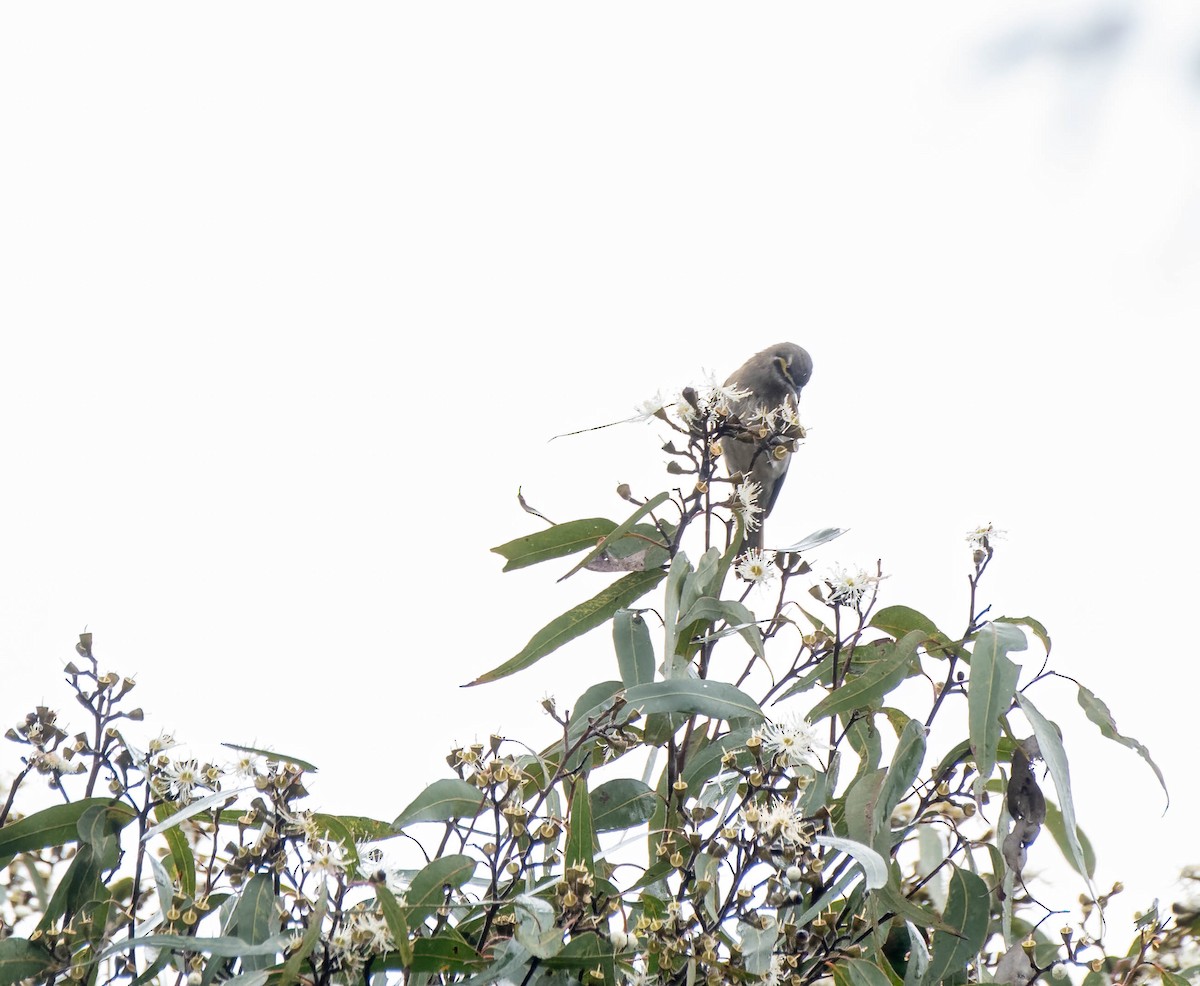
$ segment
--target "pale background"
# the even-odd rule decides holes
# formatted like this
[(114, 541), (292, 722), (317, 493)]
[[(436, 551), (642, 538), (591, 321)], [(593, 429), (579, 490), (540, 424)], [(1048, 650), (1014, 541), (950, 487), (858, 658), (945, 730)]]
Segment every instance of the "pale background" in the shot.
[(957, 633), (966, 619), (967, 529), (989, 520), (1008, 531), (985, 587), (996, 614), (1036, 615), (1055, 637), (1054, 666), (1089, 683), (1166, 770), (1176, 801), (1165, 818), (1155, 781), (1132, 754), (1099, 739), (1064, 682), (1035, 693), (1066, 733), (1081, 815), (1100, 852), (1099, 887), (1124, 879), (1129, 909), (1172, 894), (1179, 866), (1200, 861), (1194, 776), (1196, 540), (1193, 413), (1200, 229), (1200, 15), (1186, 4), (947, 4), (240, 4), (6, 5), (0, 12), (0, 497), (0, 714), (5, 725), (42, 701), (82, 726), (59, 674), (79, 631), (92, 629), (103, 666), (137, 676), (147, 736), (167, 727), (205, 754), (221, 740), (262, 743), (316, 762), (315, 805), (389, 819), (442, 770), (446, 750), (499, 729), (537, 742), (550, 734), (536, 701), (547, 692), (569, 704), (588, 683), (615, 675), (604, 632), (567, 647), (524, 676), (470, 691), (458, 686), (514, 654), (536, 628), (604, 584), (593, 572), (556, 586), (565, 564), (503, 576), (490, 547), (540, 526), (517, 508), (516, 488), (555, 520), (624, 513), (612, 490), (623, 480), (648, 496), (664, 481), (654, 428), (637, 424), (548, 443), (552, 434), (626, 417), (638, 401), (715, 369), (722, 377), (757, 348), (787, 338), (809, 347), (816, 367), (801, 410), (812, 430), (771, 524), (797, 537), (823, 525), (852, 528), (814, 560), (885, 565), (884, 602), (907, 602)]

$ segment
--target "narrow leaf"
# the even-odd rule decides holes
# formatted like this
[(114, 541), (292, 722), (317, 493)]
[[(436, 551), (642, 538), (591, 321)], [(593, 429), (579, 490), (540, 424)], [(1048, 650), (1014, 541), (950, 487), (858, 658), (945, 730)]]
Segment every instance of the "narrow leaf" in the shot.
[(1079, 871), (1078, 864), (1074, 858), (1066, 831), (1065, 822), (1061, 811), (1052, 801), (1045, 801), (1046, 815), (1045, 823), (1059, 849), (1069, 864), (1088, 880), (1094, 877), (1096, 861), (1095, 853), (1090, 841), (1081, 828), (1077, 831), (1085, 866), (1084, 871)]
[(815, 706), (808, 717), (812, 723), (830, 715), (853, 711), (869, 707), (898, 685), (906, 676), (919, 644), (924, 636), (921, 630), (912, 630), (897, 641), (881, 647), (882, 655), (868, 666), (862, 673), (852, 677)]
[(824, 528), (811, 533), (793, 544), (777, 550), (790, 553), (802, 553), (816, 547), (829, 542), (846, 533), (846, 529), (836, 528)]
[(553, 906), (547, 901), (528, 895), (522, 895), (514, 899), (514, 910), (517, 921), (514, 936), (519, 944), (539, 959), (548, 959), (559, 953), (563, 947), (563, 930), (555, 926), (555, 915)]
[(322, 882), (319, 888), (315, 904), (309, 917), (309, 921), (299, 944), (290, 951), (279, 979), (279, 986), (289, 986), (298, 980), (301, 965), (305, 962), (317, 943), (323, 927), (323, 920), (328, 906), (326, 885)]
[(1014, 627), (988, 623), (977, 633), (971, 656), (971, 671), (968, 686), (968, 717), (971, 748), (977, 765), (976, 798), (982, 794), (982, 788), (994, 769), (1001, 730), (1001, 718), (1012, 704), (1021, 668), (1006, 657), (1008, 651), (1024, 649), (1027, 645), (1023, 634)]
[(413, 947), (410, 938), (410, 933), (405, 912), (390, 889), (381, 883), (375, 886), (376, 895), (382, 910), (385, 921), (392, 936), (393, 941), (406, 966), (411, 964)]
[(757, 656), (765, 659), (765, 653), (761, 631), (757, 625), (754, 614), (742, 603), (730, 600), (719, 600), (710, 596), (703, 596), (696, 600), (679, 619), (679, 627), (687, 627), (696, 622), (713, 623), (719, 621), (724, 621), (742, 635)]
[(238, 794), (254, 789), (252, 784), (243, 787), (218, 791), (190, 803), (147, 830), (141, 841), (146, 841), (180, 824), (191, 817), (209, 812), (215, 807), (233, 801)]
[(430, 785), (415, 798), (397, 817), (392, 824), (397, 829), (416, 822), (435, 821), (445, 821), (458, 818), (475, 818), (483, 801), (483, 792), (471, 784), (459, 778), (443, 778)]
[(617, 778), (602, 784), (591, 793), (594, 832), (622, 830), (647, 822), (658, 804), (653, 791), (642, 781), (631, 778)]
[(0, 986), (10, 986), (23, 980), (39, 977), (54, 967), (56, 963), (47, 952), (27, 939), (18, 937), (10, 937), (0, 941)]
[[(925, 727), (919, 720), (911, 719), (903, 729), (881, 790), (875, 809), (872, 844), (883, 851), (890, 852), (891, 846), (890, 821), (892, 813), (901, 802), (919, 773), (924, 761), (926, 746)], [(886, 844), (881, 845), (879, 837), (886, 834)]]
[(905, 924), (909, 938), (909, 959), (904, 978), (904, 986), (919, 986), (923, 981), (929, 963), (930, 955), (927, 944), (921, 934), (917, 925), (911, 920), (906, 920)]
[(885, 631), (896, 639), (913, 630), (920, 630), (924, 636), (923, 640), (929, 652), (934, 656), (947, 656), (953, 650), (962, 650), (961, 646), (951, 640), (925, 615), (909, 607), (901, 605), (893, 605), (879, 610), (872, 618), (869, 625)]
[(1075, 800), (1070, 789), (1070, 769), (1067, 763), (1067, 752), (1064, 748), (1057, 727), (1038, 711), (1036, 706), (1022, 693), (1016, 697), (1038, 740), (1038, 747), (1058, 794), (1058, 808), (1062, 813), (1062, 825), (1076, 873), (1087, 873), (1087, 861), (1082, 844), (1079, 840), (1079, 825), (1075, 821)]
[(1043, 645), (1047, 656), (1049, 656), (1051, 649), (1051, 640), (1044, 626), (1038, 621), (1031, 617), (996, 617), (995, 623), (1021, 625), (1030, 629)]
[(563, 581), (581, 570), (592, 560), (600, 555), (610, 542), (615, 542), (626, 535), (642, 518), (650, 513), (669, 498), (669, 492), (663, 491), (653, 497), (636, 510), (630, 517), (610, 532), (569, 571), (557, 581)]
[(888, 865), (883, 856), (867, 845), (856, 841), (828, 835), (816, 835), (813, 840), (817, 843), (842, 852), (851, 857), (860, 867), (864, 875), (868, 889), (876, 890), (885, 886), (888, 882)]
[(315, 823), (329, 831), (336, 829), (348, 833), (350, 840), (355, 843), (375, 842), (397, 837), (400, 833), (392, 823), (364, 816), (346, 815), (334, 815), (322, 812), (314, 812), (312, 817)]
[(931, 958), (924, 981), (931, 986), (945, 979), (960, 978), (967, 965), (980, 950), (987, 935), (990, 905), (990, 895), (986, 884), (979, 876), (952, 865), (944, 919), (951, 931), (938, 930), (934, 933)]
[(279, 763), (289, 763), (311, 773), (318, 773), (318, 768), (313, 764), (299, 758), (267, 749), (226, 742), (222, 742), (221, 745), (234, 750), (260, 755), (269, 761)]
[(474, 873), (477, 861), (466, 855), (454, 854), (435, 859), (414, 876), (407, 892), (406, 899), (411, 923), (416, 924), (421, 922), (445, 902), (447, 888), (456, 889), (466, 883)]
[(892, 986), (891, 981), (885, 972), (876, 964), (867, 960), (851, 958), (838, 961), (832, 969), (835, 986)]
[(166, 934), (158, 934), (129, 939), (123, 938), (111, 945), (97, 956), (97, 961), (132, 948), (146, 948), (167, 949), (180, 952), (198, 952), (226, 958), (275, 955), (287, 947), (287, 938), (282, 935), (268, 941), (255, 945), (233, 936), (209, 937)]
[(577, 606), (553, 620), (535, 634), (516, 656), (468, 683), (475, 685), (497, 680), (527, 668), (571, 640), (604, 623), (616, 613), (653, 589), (666, 575), (660, 569), (631, 573), (617, 580), (591, 599)]
[(553, 526), (546, 530), (523, 536), (490, 549), (507, 560), (502, 571), (507, 572), (593, 548), (617, 527), (616, 523), (603, 517), (577, 520)]
[(641, 614), (622, 608), (614, 615), (613, 638), (622, 682), (626, 688), (652, 681), (654, 677), (654, 652), (648, 625)]
[(565, 851), (565, 862), (568, 867), (581, 866), (594, 876), (596, 843), (586, 773), (580, 773), (575, 780), (571, 795), (567, 824)]
[(1050, 774), (1056, 790), (1066, 836), (1076, 870), (1082, 874), (1087, 872), (1087, 863), (1078, 834), (1067, 757), (1057, 728), (1044, 717), (1023, 692), (1017, 695), (1021, 708), (1034, 730), (1040, 752)]
[(760, 722), (764, 717), (758, 705), (753, 698), (734, 686), (726, 683), (692, 678), (674, 678), (669, 680), (639, 685), (626, 691), (627, 702), (644, 713), (673, 712), (704, 715), (714, 719), (727, 720), (749, 719)]
[(487, 961), (476, 952), (460, 933), (452, 928), (444, 928), (433, 938), (419, 938), (414, 941), (411, 971), (436, 973), (463, 972), (487, 965)]
[(23, 852), (32, 852), (51, 846), (59, 846), (74, 842), (79, 838), (78, 823), (85, 813), (96, 807), (111, 807), (114, 819), (119, 819), (122, 828), (136, 817), (134, 810), (123, 804), (106, 798), (90, 798), (67, 804), (56, 805), (5, 826), (0, 831), (0, 857), (13, 856)]
[[(257, 945), (267, 941), (279, 930), (279, 921), (272, 879), (271, 875), (259, 873), (252, 877), (246, 884), (233, 912), (230, 929), (235, 936), (253, 945)], [(243, 964), (247, 972), (268, 968), (275, 963), (275, 955), (265, 956), (247, 956)]]
[[(183, 892), (189, 896), (194, 896), (196, 871), (194, 857), (188, 840), (177, 827), (169, 827), (163, 832)], [(159, 823), (165, 821), (178, 809), (178, 803), (162, 802), (155, 808), (155, 817)], [(167, 904), (163, 909), (169, 909)]]
[(1105, 737), (1134, 751), (1145, 761), (1155, 774), (1166, 796), (1167, 801), (1164, 811), (1169, 807), (1170, 798), (1163, 774), (1151, 757), (1148, 748), (1135, 739), (1122, 735), (1117, 729), (1114, 718), (1106, 704), (1086, 687), (1079, 685), (1078, 701), (1088, 717), (1100, 730)]

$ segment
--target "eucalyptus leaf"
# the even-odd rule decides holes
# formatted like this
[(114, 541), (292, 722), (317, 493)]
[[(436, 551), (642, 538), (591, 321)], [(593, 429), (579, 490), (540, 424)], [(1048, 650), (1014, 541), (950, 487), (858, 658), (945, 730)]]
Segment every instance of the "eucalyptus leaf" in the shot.
[(658, 802), (652, 790), (642, 781), (631, 778), (616, 778), (602, 784), (591, 793), (594, 831), (599, 832), (627, 829), (648, 822)]
[(889, 871), (887, 862), (883, 856), (866, 844), (852, 840), (828, 835), (816, 835), (812, 841), (844, 853), (852, 858), (860, 867), (864, 875), (868, 889), (877, 890), (887, 885)]
[(615, 581), (595, 596), (554, 619), (536, 633), (514, 657), (471, 681), (468, 685), (477, 685), (501, 679), (531, 666), (573, 639), (604, 623), (619, 610), (623, 609), (653, 589), (664, 577), (664, 572), (656, 570), (632, 572)]
[(829, 542), (846, 533), (848, 529), (834, 528), (824, 528), (813, 532), (791, 545), (777, 550), (788, 553), (802, 553)]
[(459, 778), (443, 778), (430, 785), (415, 798), (397, 817), (392, 824), (397, 830), (415, 822), (436, 821), (445, 821), (458, 818), (474, 818), (478, 813), (484, 797), (483, 792), (471, 784)]
[(547, 959), (559, 953), (563, 947), (563, 931), (556, 926), (554, 908), (549, 902), (529, 895), (521, 895), (514, 899), (514, 912), (517, 919), (514, 937), (529, 953), (540, 959)]
[(1077, 871), (1082, 874), (1088, 873), (1087, 863), (1078, 833), (1067, 757), (1057, 728), (1039, 712), (1030, 699), (1023, 693), (1018, 693), (1017, 697), (1022, 709), (1034, 730), (1040, 752), (1049, 772), (1058, 796), (1058, 804), (1063, 817), (1063, 826), (1073, 862)]
[(730, 721), (745, 719), (760, 722), (764, 717), (756, 701), (735, 686), (723, 682), (688, 678), (673, 678), (668, 680), (639, 685), (625, 691), (628, 705), (638, 708), (644, 713), (668, 713), (673, 712), (704, 715), (714, 719)]
[(1085, 712), (1089, 720), (1097, 726), (1105, 737), (1132, 750), (1142, 758), (1155, 774), (1166, 796), (1165, 812), (1171, 802), (1163, 774), (1151, 757), (1148, 748), (1135, 739), (1122, 735), (1117, 729), (1114, 717), (1105, 703), (1086, 687), (1079, 685), (1078, 702)]
[(815, 722), (830, 715), (854, 711), (870, 707), (899, 684), (907, 675), (923, 636), (921, 630), (912, 630), (899, 640), (883, 646), (881, 655), (861, 673), (850, 677), (813, 708), (808, 717), (811, 721)]
[(591, 518), (566, 522), (532, 534), (523, 536), (490, 549), (507, 560), (502, 571), (507, 572), (593, 548), (616, 528), (616, 522), (603, 518)]
[(640, 613), (624, 609), (616, 611), (613, 622), (613, 637), (623, 686), (630, 687), (652, 681), (654, 677), (654, 652), (648, 625)]
[(986, 883), (978, 875), (951, 865), (947, 902), (943, 918), (951, 930), (936, 930), (933, 937), (932, 954), (924, 982), (930, 986), (942, 981), (961, 978), (966, 966), (981, 949), (987, 934), (990, 911), (990, 894)]
[(990, 623), (978, 630), (971, 656), (971, 672), (968, 684), (968, 714), (970, 742), (978, 770), (976, 781), (976, 799), (981, 799), (983, 785), (991, 775), (995, 765), (997, 748), (1001, 732), (1001, 719), (1012, 705), (1021, 668), (1006, 657), (1009, 651), (1024, 649), (1027, 645), (1024, 635), (1015, 627)]

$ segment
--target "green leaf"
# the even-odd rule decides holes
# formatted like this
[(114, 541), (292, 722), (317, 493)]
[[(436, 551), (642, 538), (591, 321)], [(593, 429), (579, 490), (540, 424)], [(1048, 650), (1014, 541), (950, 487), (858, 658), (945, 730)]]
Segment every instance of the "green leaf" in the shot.
[[(189, 843), (178, 827), (170, 827), (163, 832), (181, 889), (188, 896), (195, 896), (195, 860)], [(178, 803), (160, 802), (155, 809), (155, 818), (160, 822), (166, 821), (178, 809)]]
[(384, 884), (380, 883), (375, 885), (376, 896), (382, 910), (384, 918), (397, 949), (406, 967), (412, 964), (413, 946), (405, 912), (390, 889)]
[(198, 952), (228, 958), (256, 956), (273, 956), (287, 947), (287, 939), (281, 935), (269, 941), (254, 945), (234, 936), (209, 937), (166, 934), (155, 934), (130, 939), (124, 938), (114, 943), (97, 956), (97, 961), (133, 948), (146, 948), (167, 949), (180, 952)]
[(946, 656), (953, 651), (961, 651), (961, 647), (936, 627), (932, 621), (919, 612), (906, 606), (894, 605), (879, 610), (870, 620), (869, 625), (885, 631), (898, 640), (906, 634), (915, 630), (922, 632), (923, 642), (932, 656)]
[(467, 855), (453, 854), (435, 859), (418, 872), (413, 878), (406, 896), (411, 925), (423, 921), (446, 901), (446, 887), (458, 889), (471, 878), (478, 862)]
[(899, 866), (893, 862), (890, 866), (888, 883), (876, 891), (883, 909), (923, 928), (950, 930), (934, 911), (915, 902), (905, 895), (901, 888)]
[[(719, 590), (720, 584), (717, 580), (720, 569), (721, 556), (718, 548), (712, 547), (703, 554), (695, 570), (683, 584), (679, 602), (679, 613), (686, 613), (702, 597), (710, 596)], [(676, 621), (682, 626), (689, 622), (680, 617)]]
[(879, 767), (882, 756), (882, 740), (878, 729), (876, 728), (873, 715), (856, 716), (852, 714), (842, 714), (840, 717), (844, 723), (848, 720), (845, 736), (859, 760), (859, 764), (856, 776), (875, 770)]
[(931, 960), (924, 981), (928, 986), (961, 976), (967, 965), (980, 950), (987, 935), (990, 906), (990, 895), (986, 884), (979, 876), (951, 865), (944, 921), (952, 930), (936, 930), (933, 937)]
[(624, 536), (645, 516), (650, 513), (669, 498), (669, 492), (663, 491), (653, 497), (641, 506), (625, 521), (610, 532), (569, 571), (557, 581), (561, 582), (575, 574), (603, 552), (609, 544), (617, 541)]
[(594, 831), (599, 832), (622, 830), (647, 822), (655, 810), (657, 800), (652, 790), (642, 781), (631, 778), (616, 778), (600, 785), (591, 795)]
[[(589, 727), (588, 719), (594, 719), (612, 706), (616, 697), (622, 692), (624, 687), (620, 681), (604, 681), (590, 686), (577, 700), (571, 714), (569, 730), (569, 742), (575, 742)], [(622, 710), (617, 716), (616, 721), (625, 722), (629, 715)]]
[(323, 926), (323, 919), (327, 910), (327, 888), (322, 880), (315, 903), (299, 945), (291, 950), (281, 972), (278, 986), (291, 986), (299, 977), (300, 968), (310, 955), (319, 939)]
[(577, 606), (553, 620), (535, 634), (517, 655), (469, 683), (475, 685), (497, 680), (527, 668), (571, 640), (604, 623), (616, 613), (653, 589), (666, 575), (660, 570), (630, 573), (614, 582), (591, 599)]
[(839, 960), (832, 968), (832, 973), (835, 986), (891, 986), (891, 981), (884, 971), (875, 963), (862, 959), (852, 959)]
[(1023, 692), (1016, 696), (1022, 709), (1034, 730), (1041, 756), (1046, 765), (1056, 789), (1066, 837), (1077, 872), (1082, 874), (1087, 872), (1087, 864), (1078, 834), (1067, 758), (1057, 728), (1044, 717)]
[(688, 786), (689, 792), (698, 792), (703, 784), (716, 775), (721, 768), (721, 761), (725, 754), (731, 750), (740, 752), (747, 763), (751, 757), (744, 745), (752, 733), (751, 728), (740, 728), (722, 736), (693, 753), (689, 751), (688, 757), (681, 773), (681, 778)]
[(868, 844), (872, 840), (876, 807), (887, 771), (884, 767), (860, 774), (850, 785), (844, 797), (844, 825), (846, 834), (853, 840)]
[(106, 798), (90, 798), (67, 804), (58, 805), (45, 809), (0, 829), (0, 857), (12, 856), (24, 852), (32, 852), (52, 846), (60, 846), (75, 842), (79, 838), (78, 823), (85, 813), (97, 807), (112, 809), (112, 818), (119, 821), (121, 828), (136, 817), (135, 812), (126, 805)]
[(1038, 621), (1031, 617), (997, 617), (994, 622), (999, 623), (1021, 625), (1030, 629), (1043, 645), (1048, 657), (1051, 650), (1051, 640), (1044, 626)]
[(868, 889), (875, 890), (885, 887), (889, 877), (888, 863), (883, 856), (870, 846), (854, 840), (826, 835), (816, 835), (813, 841), (848, 855), (858, 864), (864, 875)]
[(81, 841), (91, 847), (96, 865), (101, 870), (114, 870), (119, 861), (120, 845), (117, 835), (123, 823), (121, 813), (112, 811), (110, 805), (96, 805), (84, 812), (77, 824), (77, 829)]
[(617, 611), (614, 617), (613, 637), (622, 682), (626, 688), (654, 680), (654, 652), (648, 625), (640, 613), (624, 609)]
[(924, 938), (920, 933), (918, 926), (911, 920), (905, 920), (905, 926), (908, 934), (909, 944), (909, 958), (905, 972), (903, 986), (919, 986), (923, 981), (929, 962), (930, 955)]
[[(257, 945), (267, 941), (279, 932), (279, 916), (277, 908), (272, 876), (259, 872), (246, 883), (232, 914), (229, 931), (237, 937), (253, 945)], [(247, 956), (243, 963), (244, 970), (251, 972), (271, 967), (275, 962), (275, 956), (261, 956)]]
[(221, 746), (239, 751), (251, 753), (262, 756), (271, 762), (291, 764), (311, 773), (317, 773), (318, 769), (314, 764), (293, 756), (273, 751), (269, 749), (242, 745), (222, 741)]
[(459, 933), (452, 928), (444, 928), (434, 938), (418, 938), (413, 943), (413, 953), (411, 968), (413, 972), (445, 973), (464, 972), (485, 966), (488, 962), (481, 957)]
[(514, 899), (514, 911), (517, 921), (514, 936), (518, 943), (539, 959), (548, 959), (558, 954), (563, 948), (563, 930), (556, 926), (554, 908), (549, 902), (529, 895), (521, 895)]
[(1113, 716), (1105, 703), (1086, 687), (1079, 685), (1078, 703), (1084, 710), (1087, 716), (1100, 730), (1105, 737), (1134, 751), (1145, 761), (1155, 774), (1167, 798), (1167, 803), (1164, 812), (1171, 802), (1163, 774), (1151, 757), (1147, 748), (1137, 740), (1123, 735), (1118, 731)]
[(1085, 869), (1080, 871), (1069, 842), (1062, 812), (1053, 802), (1046, 800), (1046, 826), (1067, 862), (1083, 876), (1089, 880), (1094, 877), (1096, 860), (1094, 849), (1082, 829), (1077, 830), (1084, 861)]
[(0, 941), (0, 986), (10, 986), (23, 980), (39, 977), (53, 968), (56, 964), (52, 957), (43, 949), (24, 938), (10, 937)]
[(443, 778), (430, 785), (403, 810), (392, 823), (393, 827), (399, 829), (416, 822), (433, 821), (444, 821), (460, 818), (474, 818), (478, 813), (483, 801), (484, 793), (470, 783), (458, 778)]
[(739, 941), (738, 950), (742, 956), (744, 969), (750, 976), (765, 977), (771, 968), (773, 951), (779, 936), (779, 929), (773, 919), (766, 919), (763, 929), (747, 921), (738, 921), (737, 928)]
[(970, 744), (977, 765), (976, 794), (978, 798), (995, 765), (997, 748), (1001, 732), (1001, 719), (1011, 706), (1021, 668), (1005, 656), (1011, 650), (1021, 650), (1027, 646), (1023, 633), (1013, 627), (988, 623), (977, 634), (971, 656), (971, 670), (968, 686), (968, 711)]
[(757, 625), (755, 616), (746, 606), (737, 601), (719, 600), (710, 596), (703, 596), (696, 600), (679, 619), (679, 627), (688, 627), (696, 623), (712, 623), (724, 621), (744, 638), (755, 654), (761, 658), (766, 658), (761, 631)]
[(553, 526), (546, 530), (523, 536), (489, 550), (507, 559), (503, 571), (507, 572), (593, 548), (616, 528), (616, 523), (603, 517), (577, 520)]
[(912, 630), (894, 643), (889, 642), (880, 648), (881, 654), (862, 673), (849, 678), (814, 707), (807, 718), (814, 723), (827, 716), (854, 711), (869, 707), (898, 685), (906, 676), (919, 644), (923, 638), (922, 630)]
[(37, 929), (44, 932), (68, 912), (78, 911), (87, 901), (100, 895), (102, 887), (101, 870), (96, 861), (94, 851), (90, 845), (83, 843), (79, 848), (45, 908)]
[[(901, 802), (916, 778), (924, 761), (926, 746), (925, 727), (919, 720), (910, 719), (902, 732), (876, 804), (874, 817), (872, 845), (884, 852), (891, 852), (890, 818), (894, 810)], [(886, 835), (885, 844), (881, 844), (880, 835)]]
[(644, 713), (663, 713), (674, 712), (704, 715), (714, 719), (732, 720), (745, 719), (761, 721), (764, 717), (757, 703), (749, 695), (732, 685), (726, 683), (692, 678), (675, 678), (636, 686), (625, 691), (628, 705), (638, 708)]
[(677, 650), (678, 619), (686, 585), (693, 573), (692, 567), (686, 553), (680, 550), (672, 560), (667, 573), (663, 607), (663, 619), (665, 635), (664, 650), (664, 661), (665, 675), (668, 679), (673, 676), (674, 660)]
[(364, 816), (346, 815), (336, 815), (320, 812), (314, 812), (312, 817), (315, 823), (327, 831), (347, 832), (351, 842), (355, 844), (367, 842), (375, 842), (397, 837), (402, 833), (391, 823)]
[(585, 773), (581, 772), (575, 779), (572, 790), (566, 828), (565, 861), (567, 866), (582, 866), (595, 876), (595, 853), (596, 845), (591, 806)]

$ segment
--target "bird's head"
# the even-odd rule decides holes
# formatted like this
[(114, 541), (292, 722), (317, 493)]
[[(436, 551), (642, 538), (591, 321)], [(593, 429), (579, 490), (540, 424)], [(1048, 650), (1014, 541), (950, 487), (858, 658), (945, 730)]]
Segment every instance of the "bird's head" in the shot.
[(798, 395), (800, 391), (810, 379), (813, 365), (811, 357), (805, 349), (792, 343), (782, 343), (767, 350), (774, 371), (779, 374), (784, 383)]

